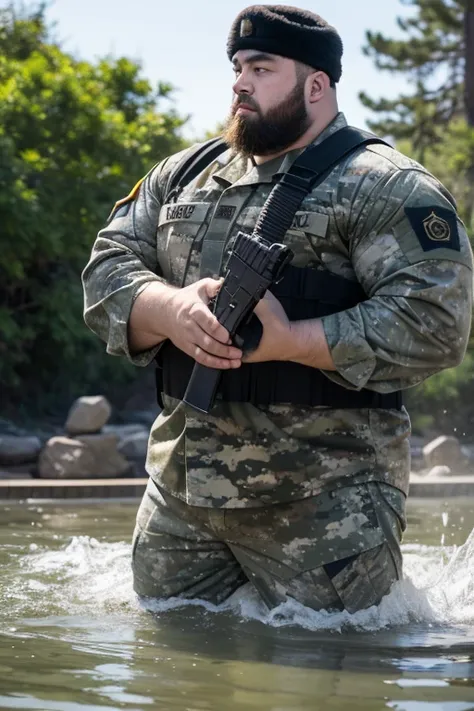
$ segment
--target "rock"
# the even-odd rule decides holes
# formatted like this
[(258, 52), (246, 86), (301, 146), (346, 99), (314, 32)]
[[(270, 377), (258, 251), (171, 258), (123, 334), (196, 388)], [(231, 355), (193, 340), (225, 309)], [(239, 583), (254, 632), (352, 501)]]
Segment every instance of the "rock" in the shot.
[(118, 438), (114, 435), (82, 435), (74, 439), (65, 437), (54, 437), (49, 440), (41, 453), (38, 466), (39, 474), (42, 478), (77, 479), (120, 477), (129, 472), (131, 468), (129, 463), (117, 450)]
[(462, 453), (468, 461), (472, 464), (474, 461), (474, 445), (472, 444), (466, 444), (461, 446), (461, 449)]
[(118, 437), (113, 434), (98, 434), (96, 435), (83, 435), (75, 437), (78, 441), (88, 447), (94, 455), (96, 466), (95, 472), (95, 477), (100, 478), (120, 477), (129, 472), (131, 468), (130, 464), (118, 450)]
[(16, 465), (10, 465), (6, 468), (0, 467), (0, 479), (4, 480), (32, 479), (37, 475), (36, 462), (27, 463)]
[(453, 436), (440, 436), (428, 444), (423, 449), (423, 454), (426, 468), (431, 469), (439, 465), (444, 465), (450, 468), (451, 471), (455, 473), (466, 470), (466, 460), (462, 452), (459, 440)]
[(145, 465), (145, 460), (141, 459), (136, 459), (131, 461), (132, 467), (132, 471), (131, 476), (137, 478), (147, 478), (150, 476), (146, 470)]
[(24, 437), (9, 435), (0, 435), (0, 464), (5, 465), (14, 465), (35, 462), (41, 450), (42, 446), (41, 440), (35, 436), (28, 436)]
[(111, 414), (111, 407), (107, 399), (102, 396), (85, 396), (76, 400), (69, 412), (65, 426), (66, 432), (71, 435), (96, 433), (99, 432), (109, 419)]
[(126, 421), (133, 423), (140, 424), (145, 427), (150, 428), (154, 423), (160, 412), (158, 405), (148, 410), (135, 411), (131, 411), (124, 413), (122, 413), (122, 417), (126, 417)]
[(121, 442), (119, 446), (119, 450), (121, 454), (130, 459), (146, 459), (148, 446), (149, 435), (147, 431), (142, 430), (130, 435)]
[(78, 479), (94, 477), (95, 467), (95, 459), (93, 454), (87, 446), (76, 440), (61, 436), (50, 438), (46, 444), (40, 455), (38, 465), (39, 476), (48, 479)]
[(418, 436), (412, 435), (410, 439), (410, 445), (411, 455), (412, 459), (418, 459), (423, 460), (423, 448), (426, 443), (426, 440)]
[(27, 436), (31, 433), (25, 431), (24, 429), (20, 428), (11, 421), (0, 417), (0, 435), (5, 435), (5, 434), (17, 436)]
[(444, 465), (435, 466), (427, 472), (426, 476), (431, 478), (431, 477), (435, 478), (436, 477), (448, 476), (451, 474), (451, 470), (448, 466)]
[(107, 434), (113, 434), (117, 436), (119, 440), (119, 450), (123, 444), (132, 436), (138, 434), (143, 434), (148, 436), (149, 429), (140, 424), (123, 424), (121, 425), (107, 425), (102, 428), (102, 433)]

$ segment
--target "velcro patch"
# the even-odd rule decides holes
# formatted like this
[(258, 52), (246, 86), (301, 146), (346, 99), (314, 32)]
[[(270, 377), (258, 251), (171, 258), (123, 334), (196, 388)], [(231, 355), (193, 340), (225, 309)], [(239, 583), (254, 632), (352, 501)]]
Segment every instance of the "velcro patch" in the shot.
[(460, 251), (460, 244), (457, 221), (457, 217), (454, 211), (438, 206), (426, 206), (421, 207), (405, 207), (405, 213), (417, 237), (424, 252), (441, 248)]
[(163, 205), (160, 212), (158, 225), (161, 227), (166, 224), (172, 222), (187, 222), (200, 223), (204, 221), (207, 215), (211, 203), (170, 203)]

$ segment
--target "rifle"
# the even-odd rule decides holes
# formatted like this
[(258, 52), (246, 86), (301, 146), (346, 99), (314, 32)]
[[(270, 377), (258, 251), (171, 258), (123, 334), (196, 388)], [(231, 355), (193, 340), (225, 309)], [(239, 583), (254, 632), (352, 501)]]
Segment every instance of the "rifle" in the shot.
[[(294, 256), (292, 251), (287, 246), (260, 238), (256, 230), (250, 235), (239, 232), (224, 269), (225, 273), (224, 281), (218, 294), (210, 305), (213, 312), (220, 323), (227, 329), (234, 344), (239, 347), (243, 347), (245, 342), (244, 329), (249, 323), (256, 305), (271, 285), (278, 282), (287, 266)], [(195, 363), (183, 400), (187, 404), (202, 412), (208, 413), (212, 406), (223, 370), (212, 368)]]

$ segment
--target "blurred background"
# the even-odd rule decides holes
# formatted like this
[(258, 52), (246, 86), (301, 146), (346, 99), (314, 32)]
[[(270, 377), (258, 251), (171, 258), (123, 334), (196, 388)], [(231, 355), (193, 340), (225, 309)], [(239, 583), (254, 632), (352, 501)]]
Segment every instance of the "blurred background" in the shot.
[[(96, 235), (113, 206), (160, 159), (192, 143), (218, 133), (230, 107), (233, 74), (225, 52), (227, 34), (234, 17), (245, 5), (243, 1), (143, 0), (57, 0), (53, 3), (0, 2), (0, 427), (34, 428), (37, 422), (61, 422), (75, 397), (102, 394), (111, 401), (118, 420), (127, 421), (127, 413), (154, 409), (152, 371), (143, 372), (105, 354), (104, 346), (84, 327), (80, 277)], [(351, 124), (376, 131), (433, 172), (453, 193), (471, 238), (473, 234), (474, 150), (474, 9), (468, 0), (364, 0), (311, 1), (300, 4), (321, 15), (338, 29), (344, 41), (343, 75), (339, 90), (340, 107)], [(407, 395), (415, 433), (423, 438), (452, 433), (464, 442), (474, 441), (474, 342), (461, 366), (433, 377)]]

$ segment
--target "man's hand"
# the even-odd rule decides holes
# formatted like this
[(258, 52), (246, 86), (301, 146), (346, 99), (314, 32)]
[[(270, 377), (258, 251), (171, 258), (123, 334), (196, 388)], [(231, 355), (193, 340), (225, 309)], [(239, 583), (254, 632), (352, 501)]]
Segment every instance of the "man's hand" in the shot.
[(242, 361), (246, 363), (253, 363), (280, 360), (290, 360), (290, 350), (291, 336), (290, 323), (281, 303), (270, 291), (267, 291), (254, 310), (254, 314), (258, 317), (262, 324), (263, 328), (263, 334), (257, 349), (243, 356)]
[(313, 319), (290, 322), (280, 302), (271, 292), (267, 291), (264, 297), (257, 305), (254, 312), (261, 322), (263, 327), (263, 332), (261, 340), (257, 349), (242, 358), (242, 362), (251, 363), (270, 361), (289, 361), (324, 370), (336, 370), (335, 365), (328, 347), (321, 319)]
[(205, 278), (193, 284), (178, 290), (174, 290), (166, 305), (165, 329), (166, 335), (176, 346), (204, 366), (221, 369), (239, 368), (241, 364), (242, 351), (232, 346), (228, 331), (218, 321), (208, 307), (210, 300), (216, 296), (222, 284), (222, 280), (217, 280), (210, 278)]

